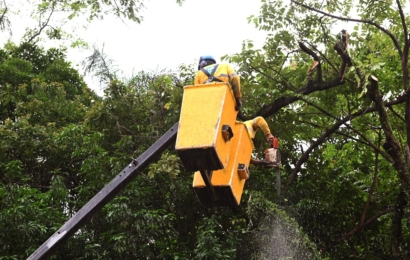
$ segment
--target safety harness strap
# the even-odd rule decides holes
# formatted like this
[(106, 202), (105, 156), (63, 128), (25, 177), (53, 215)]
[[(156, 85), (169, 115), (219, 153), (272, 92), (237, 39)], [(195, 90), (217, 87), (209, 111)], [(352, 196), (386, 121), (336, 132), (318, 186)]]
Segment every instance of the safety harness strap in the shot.
[(216, 71), (219, 65), (220, 64), (216, 64), (213, 69), (211, 73), (211, 74), (204, 68), (201, 69), (201, 71), (206, 74), (208, 78), (207, 83), (212, 82), (222, 82), (224, 81), (214, 76), (214, 74)]

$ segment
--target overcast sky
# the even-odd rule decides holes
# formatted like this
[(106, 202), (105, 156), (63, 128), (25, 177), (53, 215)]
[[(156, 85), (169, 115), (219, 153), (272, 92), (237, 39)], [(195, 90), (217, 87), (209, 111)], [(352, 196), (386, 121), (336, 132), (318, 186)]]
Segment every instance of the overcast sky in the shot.
[[(142, 70), (149, 71), (156, 71), (164, 69), (175, 70), (179, 65), (196, 63), (201, 55), (213, 55), (219, 63), (221, 56), (234, 54), (241, 51), (242, 44), (246, 40), (253, 40), (255, 48), (261, 48), (268, 32), (258, 31), (252, 23), (248, 23), (247, 18), (252, 15), (258, 16), (262, 0), (185, 0), (182, 6), (176, 4), (176, 0), (145, 0), (145, 7), (140, 13), (144, 18), (141, 24), (125, 20), (123, 21), (113, 16), (105, 16), (103, 20), (97, 20), (89, 24), (82, 22), (75, 24), (72, 20), (67, 25), (73, 28), (74, 37), (79, 36), (91, 46), (95, 44), (101, 48), (104, 44), (104, 52), (114, 61), (125, 77)], [(30, 11), (27, 7), (14, 16), (10, 12), (13, 34), (11, 40), (19, 44), (25, 28), (33, 22), (28, 20)], [(82, 72), (81, 60), (92, 54), (91, 50), (68, 49), (68, 58), (78, 70)], [(102, 96), (102, 87), (97, 80), (93, 80), (89, 77), (85, 77), (87, 85)], [(26, 0), (14, 0), (6, 3), (12, 10), (16, 10), (27, 4)], [(2, 33), (0, 44), (2, 45), (10, 38), (6, 37), (6, 33)], [(49, 40), (44, 44), (50, 44)]]
[[(141, 24), (125, 20), (123, 21), (113, 16), (105, 16), (103, 20), (94, 21), (84, 30), (85, 23), (74, 24), (70, 20), (69, 25), (73, 27), (73, 34), (81, 37), (91, 46), (95, 44), (100, 47), (104, 46), (104, 50), (108, 57), (114, 60), (120, 70), (124, 72), (123, 76), (128, 76), (135, 72), (143, 70), (148, 71), (157, 71), (165, 68), (173, 70), (182, 64), (191, 64), (196, 63), (201, 55), (213, 55), (219, 62), (221, 56), (240, 52), (243, 41), (249, 39), (253, 40), (256, 47), (261, 47), (267, 33), (256, 29), (254, 25), (248, 23), (247, 18), (252, 15), (258, 15), (261, 4), (260, 0), (186, 0), (180, 7), (175, 0), (147, 0), (141, 14), (144, 18)], [(27, 26), (34, 24), (29, 18), (31, 10), (21, 7), (27, 4), (26, 0), (15, 0), (6, 2), (11, 11), (21, 9), (18, 14), (9, 13), (13, 34), (11, 38), (3, 31), (0, 43), (2, 47), (6, 41), (10, 39), (15, 43), (19, 44)], [(68, 60), (72, 61), (73, 65), (82, 72), (82, 67), (78, 65), (86, 57), (90, 55), (92, 51), (68, 49)], [(103, 93), (98, 81), (86, 77), (87, 84), (99, 94)], [(48, 40), (44, 45), (51, 44)]]
[[(142, 11), (145, 20), (140, 24), (129, 22), (124, 23), (118, 19), (106, 19), (92, 23), (87, 30), (79, 34), (90, 44), (105, 45), (104, 49), (108, 56), (113, 59), (121, 70), (127, 75), (131, 75), (132, 71), (154, 71), (165, 68), (170, 69), (175, 69), (181, 64), (191, 64), (197, 61), (200, 55), (211, 54), (219, 61), (221, 56), (240, 52), (243, 41), (251, 38), (257, 46), (261, 46), (265, 38), (266, 32), (258, 31), (253, 24), (248, 24), (247, 18), (252, 15), (258, 15), (261, 1), (249, 0), (209, 0), (205, 1), (195, 0), (186, 0), (181, 7), (172, 0), (152, 0), (146, 3), (146, 9)], [(87, 79), (89, 87), (101, 94), (101, 87), (98, 82)], [(71, 56), (81, 59), (88, 53), (83, 52), (70, 52)]]

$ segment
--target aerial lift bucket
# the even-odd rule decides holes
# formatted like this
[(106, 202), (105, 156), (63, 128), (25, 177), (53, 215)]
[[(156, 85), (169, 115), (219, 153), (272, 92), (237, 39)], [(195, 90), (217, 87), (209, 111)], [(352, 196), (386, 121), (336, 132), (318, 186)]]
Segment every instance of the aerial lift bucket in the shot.
[(235, 100), (230, 87), (228, 83), (220, 83), (215, 83), (185, 86), (184, 91), (176, 143), (176, 150), (186, 171), (209, 170), (214, 170), (223, 169), (228, 164), (230, 147), (232, 142), (230, 141), (234, 134), (232, 128), (235, 123), (237, 112), (235, 109)]
[(185, 86), (182, 104), (176, 143), (176, 150), (185, 169), (195, 172), (193, 186), (199, 200), (205, 206), (234, 206), (239, 204), (245, 182), (249, 175), (248, 167), (253, 148), (253, 144), (247, 132), (245, 125), (236, 121), (235, 99), (229, 84), (217, 82), (215, 83)]
[(207, 189), (204, 179), (199, 171), (195, 172), (194, 176), (193, 185), (194, 190), (198, 198), (202, 205), (207, 207), (216, 206), (228, 206), (233, 207), (239, 205), (244, 188), (245, 182), (249, 177), (249, 165), (251, 156), (254, 146), (244, 123), (236, 122), (233, 129), (234, 131), (234, 138), (231, 139), (232, 145), (230, 150), (229, 161), (227, 165), (224, 169), (213, 171), (212, 175), (211, 182), (216, 198), (210, 195)]

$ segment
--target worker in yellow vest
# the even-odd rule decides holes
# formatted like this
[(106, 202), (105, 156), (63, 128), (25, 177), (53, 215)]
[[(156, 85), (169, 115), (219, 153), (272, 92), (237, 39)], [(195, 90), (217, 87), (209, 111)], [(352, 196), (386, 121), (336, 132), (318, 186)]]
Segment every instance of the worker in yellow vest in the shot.
[(240, 83), (240, 78), (232, 67), (228, 64), (216, 64), (216, 60), (212, 56), (208, 55), (200, 56), (198, 67), (198, 71), (195, 77), (194, 84), (204, 84), (216, 81), (230, 83), (236, 102), (235, 109), (238, 110), (242, 107), (242, 103), (241, 99), (242, 97), (240, 89), (241, 88)]

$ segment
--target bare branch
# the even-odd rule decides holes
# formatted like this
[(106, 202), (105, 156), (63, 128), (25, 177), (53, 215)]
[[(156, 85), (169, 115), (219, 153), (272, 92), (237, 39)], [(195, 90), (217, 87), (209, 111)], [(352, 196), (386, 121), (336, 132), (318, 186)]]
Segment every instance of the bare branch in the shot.
[(384, 151), (374, 144), (370, 139), (365, 136), (360, 132), (355, 129), (349, 125), (346, 124), (344, 125), (353, 131), (363, 139), (366, 141), (366, 144), (373, 148), (374, 151), (382, 155), (384, 159), (391, 163), (393, 162), (392, 158)]
[(404, 192), (400, 192), (395, 204), (395, 209), (394, 213), (392, 217), (391, 231), (392, 235), (391, 240), (391, 251), (392, 255), (397, 257), (400, 253), (403, 241), (402, 228), (402, 222), (404, 215), (404, 208), (406, 207), (407, 203), (406, 196)]
[(299, 45), (302, 50), (314, 58), (314, 62), (311, 66), (308, 71), (308, 75), (309, 81), (312, 81), (311, 75), (313, 72), (313, 71), (317, 66), (317, 76), (316, 81), (320, 83), (322, 82), (322, 72), (320, 60), (316, 53), (311, 50), (301, 42), (299, 42)]
[(346, 66), (352, 66), (352, 62), (350, 57), (347, 51), (348, 39), (347, 41), (348, 35), (348, 34), (346, 30), (342, 30), (341, 33), (342, 35), (341, 40), (335, 43), (334, 48), (342, 59), (342, 64), (339, 71), (339, 76), (341, 79), (341, 81), (343, 81), (345, 72), (346, 70)]
[(362, 224), (357, 226), (352, 230), (343, 236), (338, 239), (334, 242), (330, 244), (321, 250), (323, 252), (327, 251), (332, 247), (339, 244), (345, 240), (348, 239), (359, 232), (364, 228), (369, 225), (376, 220), (381, 216), (393, 211), (394, 211), (394, 208), (388, 208), (376, 214), (372, 217)]
[[(342, 64), (338, 76), (331, 80), (323, 82), (321, 79), (322, 75), (319, 61), (318, 67), (318, 73), (316, 81), (309, 79), (305, 86), (299, 89), (294, 91), (303, 95), (307, 95), (317, 91), (321, 91), (333, 88), (344, 84), (343, 79), (345, 70), (347, 65), (353, 65), (350, 57), (346, 50), (347, 46), (347, 37), (343, 42), (335, 45), (335, 50), (338, 52), (342, 59)], [(296, 101), (301, 98), (294, 96), (292, 97), (283, 97), (276, 100), (269, 105), (262, 108), (255, 116), (261, 116), (266, 117), (274, 113), (280, 109), (284, 103), (289, 102), (288, 104)], [(320, 60), (316, 53), (311, 50), (301, 42), (299, 42), (299, 45), (302, 50), (311, 56), (316, 62)], [(255, 68), (252, 68), (273, 80), (275, 80), (264, 73), (260, 71)], [(357, 68), (356, 72), (361, 73)], [(362, 75), (359, 73), (359, 77)]]
[(405, 48), (406, 50), (409, 46), (408, 32), (407, 27), (405, 20), (405, 16), (402, 9), (401, 4), (399, 0), (396, 0), (396, 2), (398, 7), (401, 20), (403, 28), (405, 40)]
[[(299, 159), (295, 165), (295, 167), (291, 173), (289, 177), (287, 182), (287, 186), (290, 186), (294, 181), (297, 175), (300, 171), (301, 167), (308, 159), (311, 152), (321, 144), (333, 133), (343, 124), (344, 124), (348, 121), (360, 116), (364, 115), (364, 114), (377, 111), (377, 107), (370, 107), (361, 110), (353, 114), (347, 116), (339, 121), (333, 126), (330, 128), (320, 137), (314, 142), (311, 145)], [(405, 96), (401, 96), (394, 101), (386, 103), (385, 106), (388, 107), (399, 104), (405, 102)]]
[(315, 51), (319, 53), (322, 58), (326, 61), (335, 72), (338, 72), (338, 70), (332, 62), (328, 59), (324, 53), (323, 53), (318, 49), (314, 47), (311, 48), (314, 48)]
[(395, 111), (393, 107), (390, 107), (390, 112), (391, 110), (393, 114), (397, 117), (403, 122), (405, 122), (405, 119)]
[[(344, 125), (351, 130), (361, 137), (363, 139), (367, 142), (362, 142), (366, 145), (368, 145), (373, 148), (376, 152), (377, 153), (381, 154), (385, 159), (391, 163), (393, 162), (393, 161), (389, 155), (387, 153), (380, 149), (380, 147), (375, 145), (370, 139), (365, 136), (359, 131), (355, 129), (350, 125), (345, 123)], [(320, 112), (332, 118), (337, 121), (339, 120), (339, 118), (335, 116), (332, 115), (325, 110), (321, 108), (313, 103), (306, 100), (303, 101), (321, 111)], [(338, 131), (335, 132), (338, 133)]]
[(54, 12), (55, 5), (53, 2), (52, 6), (51, 11), (45, 23), (41, 24), (41, 21), (39, 21), (39, 25), (40, 27), (38, 31), (33, 35), (29, 38), (27, 42), (31, 42), (32, 41), (38, 36), (39, 36), (46, 27), (50, 25), (47, 24), (49, 24), (51, 17)]
[[(248, 64), (249, 67), (255, 71), (263, 75), (271, 80), (277, 82), (275, 83), (280, 83), (282, 84), (289, 89), (293, 90), (297, 89), (291, 84), (286, 84), (288, 83), (283, 80), (286, 80), (287, 82), (287, 79), (282, 80), (282, 81), (270, 76), (271, 75), (269, 75), (255, 67), (250, 64)], [(269, 69), (276, 73), (279, 77), (283, 78), (283, 77), (279, 72), (274, 70), (274, 69), (268, 67), (268, 69)]]
[[(268, 117), (276, 112), (280, 109), (296, 101), (300, 100), (300, 96), (296, 94), (293, 96), (281, 97), (277, 99), (272, 103), (264, 107), (251, 117), (252, 118), (257, 116)], [(340, 77), (336, 77), (335, 79), (318, 84), (315, 83), (308, 87), (307, 85), (295, 91), (297, 93), (304, 95), (308, 95), (314, 92), (321, 91), (333, 88), (333, 87), (340, 86), (344, 84), (340, 79)]]
[(289, 55), (295, 52), (298, 52), (298, 50), (294, 50), (289, 52), (286, 54), (286, 56), (283, 60), (282, 64), (279, 70), (279, 72), (282, 70), (285, 65), (287, 60), (289, 57)]
[(379, 154), (377, 150), (374, 152), (376, 153), (375, 166), (375, 172), (374, 172), (372, 184), (370, 188), (365, 206), (363, 210), (362, 217), (361, 216), (360, 226), (364, 225), (365, 220), (366, 216), (370, 203), (375, 187), (377, 181), (377, 177), (379, 172), (378, 167), (379, 158)]
[(291, 2), (308, 9), (315, 12), (320, 13), (324, 15), (338, 20), (345, 21), (355, 22), (373, 25), (374, 26), (382, 31), (390, 37), (399, 53), (400, 57), (403, 57), (403, 52), (400, 47), (400, 45), (398, 41), (395, 36), (386, 29), (381, 26), (378, 24), (370, 20), (353, 19), (351, 18), (342, 17), (330, 14), (325, 12), (309, 6), (294, 0), (291, 0)]
[(393, 167), (398, 171), (402, 184), (408, 191), (410, 187), (410, 178), (408, 169), (405, 162), (402, 154), (400, 145), (394, 136), (394, 134), (389, 121), (387, 113), (385, 108), (385, 104), (383, 103), (382, 96), (378, 87), (378, 81), (376, 77), (372, 76), (370, 78), (370, 83), (368, 87), (368, 95), (371, 100), (375, 103), (375, 106), (379, 115), (380, 123), (385, 135), (386, 141), (383, 145), (383, 147), (386, 151), (393, 159)]
[(10, 23), (11, 24), (9, 19), (6, 15), (8, 11), (9, 10), (5, 1), (6, 0), (3, 0), (4, 5), (4, 9), (1, 11), (3, 11), (0, 16), (0, 31), (6, 31), (7, 28), (11, 37), (12, 34), (12, 31), (10, 27)]
[(320, 60), (318, 56), (317, 57), (316, 53), (311, 50), (306, 46), (305, 46), (303, 42), (299, 42), (299, 46), (302, 50), (303, 51), (313, 57), (314, 60), (320, 62)]
[(315, 141), (310, 143), (311, 144), (305, 152), (305, 153), (301, 155), (301, 156), (297, 162), (294, 169), (292, 171), (287, 182), (287, 186), (290, 186), (294, 181), (303, 164), (307, 161), (311, 152), (321, 144), (333, 133), (338, 129), (339, 129), (341, 125), (350, 120), (352, 120), (350, 116), (341, 120), (334, 125)]
[(5, 1), (4, 2), (5, 8), (3, 12), (0, 17), (0, 23), (2, 24), (5, 18), (5, 16), (8, 10), (8, 6), (7, 8)]

